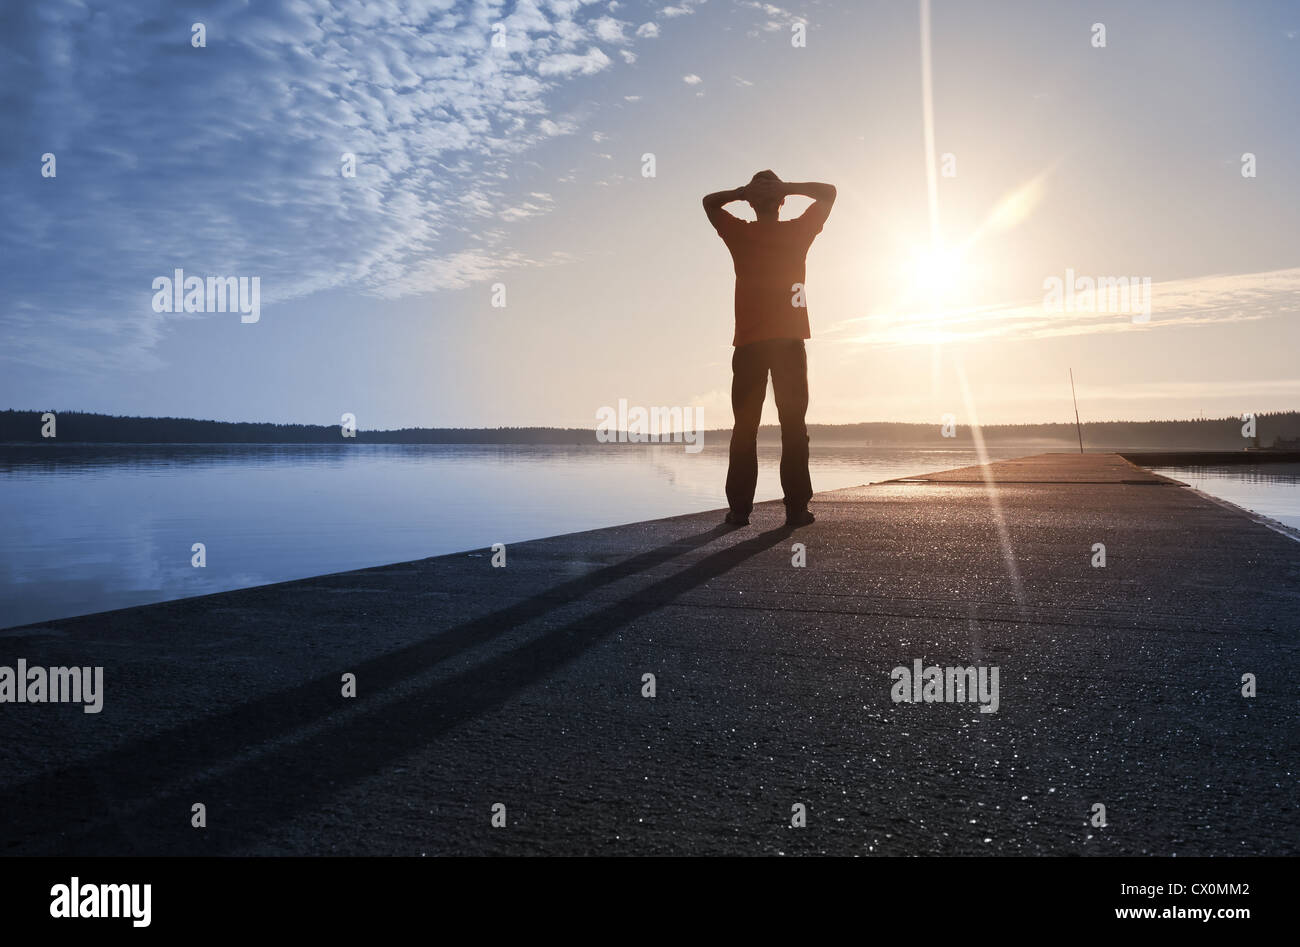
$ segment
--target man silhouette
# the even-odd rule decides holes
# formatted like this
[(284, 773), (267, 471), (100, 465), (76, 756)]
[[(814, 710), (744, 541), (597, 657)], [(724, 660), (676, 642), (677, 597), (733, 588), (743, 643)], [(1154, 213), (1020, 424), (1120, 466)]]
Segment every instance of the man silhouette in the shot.
[[(782, 447), (780, 473), (788, 526), (801, 526), (815, 521), (807, 506), (812, 494), (808, 464), (808, 438), (805, 419), (808, 403), (807, 365), (804, 340), (810, 337), (804, 289), (806, 252), (821, 230), (836, 197), (836, 187), (822, 183), (787, 183), (770, 170), (758, 171), (746, 186), (710, 194), (702, 200), (706, 214), (731, 253), (735, 274), (735, 326), (731, 399), (734, 417), (726, 487), (729, 508), (726, 523), (748, 526), (757, 479), (757, 434), (770, 370), (781, 429)], [(781, 222), (777, 216), (787, 194), (809, 196), (815, 200), (799, 218)], [(723, 209), (727, 203), (744, 200), (754, 208), (757, 221), (743, 221)]]

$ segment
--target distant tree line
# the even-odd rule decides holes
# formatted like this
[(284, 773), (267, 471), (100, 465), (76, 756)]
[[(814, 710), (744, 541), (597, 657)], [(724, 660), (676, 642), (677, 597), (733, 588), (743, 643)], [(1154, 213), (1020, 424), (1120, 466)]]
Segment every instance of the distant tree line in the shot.
[[(55, 411), (56, 442), (81, 443), (241, 443), (287, 444), (356, 442), (367, 443), (542, 443), (565, 444), (594, 442), (594, 429), (532, 428), (412, 428), (384, 431), (356, 430), (355, 437), (343, 438), (340, 425), (279, 424), (264, 422), (228, 422), (166, 417), (126, 417), (75, 411)], [(32, 443), (52, 440), (42, 436), (42, 411), (0, 410), (0, 442)]]
[[(1279, 437), (1290, 439), (1300, 436), (1300, 411), (1260, 413), (1255, 418), (1255, 442), (1243, 436), (1243, 421), (1238, 417), (1181, 420), (1088, 422), (1081, 425), (1084, 448), (1140, 449), (1145, 448), (1178, 449), (1235, 450), (1250, 446), (1268, 447)], [(809, 425), (812, 441), (871, 443), (882, 446), (914, 446), (919, 447), (974, 446), (969, 426), (957, 425), (952, 437), (944, 438), (938, 424), (870, 422), (844, 425)], [(1074, 423), (990, 424), (980, 429), (986, 444), (1041, 444), (1046, 447), (1078, 447), (1078, 434)], [(779, 429), (774, 426), (763, 429), (768, 437), (779, 441)]]
[[(343, 438), (340, 426), (216, 421), (166, 417), (158, 418), (124, 417), (77, 411), (55, 412), (56, 435), (53, 439), (42, 437), (43, 411), (0, 410), (0, 443), (110, 443), (293, 444), (316, 443), (457, 444), (595, 444), (595, 428), (501, 427), (497, 428), (409, 428), (381, 431), (357, 430), (354, 438)], [(1083, 425), (1084, 446), (1088, 448), (1140, 449), (1148, 448), (1236, 450), (1253, 444), (1242, 436), (1242, 419), (1228, 416), (1218, 419), (1092, 422)], [(813, 442), (906, 447), (972, 447), (971, 428), (957, 424), (945, 438), (939, 424), (872, 422), (842, 425), (809, 425)], [(1076, 428), (1072, 423), (988, 425), (981, 429), (986, 444), (1036, 444), (1056, 448), (1077, 446)], [(1300, 411), (1261, 413), (1255, 418), (1258, 446), (1270, 447), (1276, 438), (1300, 438)], [(725, 443), (728, 429), (705, 432), (705, 443)], [(761, 441), (780, 442), (777, 426), (760, 428)]]

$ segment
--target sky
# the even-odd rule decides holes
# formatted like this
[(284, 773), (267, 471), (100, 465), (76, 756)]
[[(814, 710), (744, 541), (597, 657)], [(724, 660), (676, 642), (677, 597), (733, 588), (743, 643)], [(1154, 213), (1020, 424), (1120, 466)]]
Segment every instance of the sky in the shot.
[[(705, 427), (728, 426), (733, 277), (728, 253), (704, 216), (699, 199), (770, 167), (788, 181), (830, 181), (840, 196), (808, 256), (810, 422), (902, 421), (1007, 423), (1072, 420), (1070, 369), (1085, 420), (1211, 417), (1300, 408), (1300, 124), (1300, 6), (1290, 3), (932, 2), (924, 31), (920, 1), (768, 3), (749, 0), (442, 2), (41, 2), (0, 11), (0, 170), (5, 196), (0, 241), (0, 407), (330, 424), (349, 412), (365, 430), (420, 426), (594, 426), (600, 408), (619, 404), (702, 408)], [(185, 275), (259, 278), (258, 321), (230, 312), (155, 312), (154, 279)], [(1080, 278), (1133, 281), (1128, 307), (1050, 291)], [(789, 197), (782, 216), (799, 214), (807, 200)]]

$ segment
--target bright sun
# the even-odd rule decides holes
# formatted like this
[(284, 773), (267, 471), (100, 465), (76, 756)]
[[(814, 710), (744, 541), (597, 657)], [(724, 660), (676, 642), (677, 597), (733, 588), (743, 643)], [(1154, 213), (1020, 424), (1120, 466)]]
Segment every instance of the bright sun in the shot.
[(960, 252), (941, 247), (916, 248), (911, 255), (909, 278), (909, 296), (931, 305), (952, 301), (966, 283), (967, 269)]

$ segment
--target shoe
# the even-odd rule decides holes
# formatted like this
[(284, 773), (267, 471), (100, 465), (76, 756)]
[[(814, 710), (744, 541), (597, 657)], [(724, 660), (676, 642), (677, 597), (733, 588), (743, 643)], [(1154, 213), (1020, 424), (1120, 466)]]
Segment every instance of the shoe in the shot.
[(814, 515), (806, 509), (798, 511), (788, 511), (785, 522), (786, 527), (797, 527), (812, 524), (815, 520)]
[(729, 511), (726, 515), (724, 522), (727, 524), (737, 526), (747, 526), (750, 522), (748, 515), (742, 515), (738, 514), (734, 511)]

